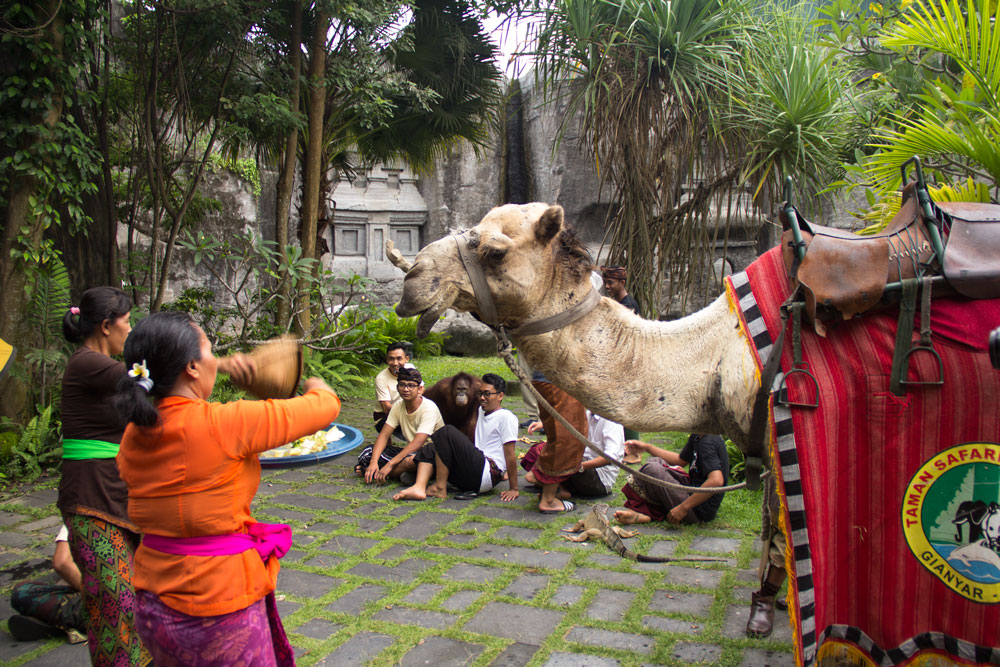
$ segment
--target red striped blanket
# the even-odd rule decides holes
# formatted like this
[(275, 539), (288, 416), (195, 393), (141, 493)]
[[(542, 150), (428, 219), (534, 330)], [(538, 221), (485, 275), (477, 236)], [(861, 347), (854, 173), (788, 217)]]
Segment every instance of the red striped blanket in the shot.
[[(798, 665), (848, 658), (859, 664), (894, 665), (922, 661), (935, 655), (960, 664), (1000, 664), (1000, 541), (993, 543), (989, 531), (1000, 531), (1000, 504), (994, 514), (991, 503), (1000, 503), (1000, 444), (1000, 415), (1000, 372), (992, 368), (985, 350), (988, 331), (1000, 325), (1000, 300), (966, 301), (934, 300), (932, 307), (933, 342), (943, 361), (944, 385), (911, 388), (903, 398), (890, 393), (889, 384), (898, 310), (890, 309), (831, 327), (826, 338), (817, 336), (808, 322), (802, 322), (803, 357), (818, 380), (820, 389), (818, 409), (791, 408), (772, 402), (772, 460), (777, 460), (784, 526), (788, 537), (792, 612)], [(761, 369), (782, 326), (778, 308), (791, 291), (777, 247), (757, 259), (745, 272), (729, 277), (727, 288)], [(910, 379), (931, 379), (936, 374), (929, 354), (917, 354), (911, 362)], [(792, 365), (792, 336), (787, 333), (777, 385)], [(791, 401), (806, 401), (805, 383), (797, 376), (789, 380)]]

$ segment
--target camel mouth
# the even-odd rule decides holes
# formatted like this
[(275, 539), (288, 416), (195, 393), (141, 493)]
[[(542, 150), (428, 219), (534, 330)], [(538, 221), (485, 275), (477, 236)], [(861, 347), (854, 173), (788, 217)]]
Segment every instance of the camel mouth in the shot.
[(419, 316), (416, 332), (418, 338), (424, 338), (428, 336), (434, 326), (439, 320), (440, 315), (444, 312), (445, 308), (432, 308), (425, 309)]

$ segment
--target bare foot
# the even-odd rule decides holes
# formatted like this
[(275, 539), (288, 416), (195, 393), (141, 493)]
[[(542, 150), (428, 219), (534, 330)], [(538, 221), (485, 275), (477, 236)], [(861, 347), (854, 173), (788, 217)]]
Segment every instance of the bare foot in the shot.
[(619, 521), (620, 523), (629, 525), (634, 524), (638, 524), (649, 523), (652, 519), (647, 515), (628, 509), (614, 511), (614, 519)]
[(415, 486), (412, 486), (397, 493), (393, 496), (393, 500), (416, 500), (421, 501), (426, 499), (427, 495), (426, 491)]
[(441, 487), (436, 484), (430, 484), (426, 489), (426, 495), (430, 497), (447, 498), (447, 493), (446, 489)]
[(529, 484), (538, 485), (538, 483), (531, 471), (528, 471), (525, 476), (525, 481)]
[(572, 497), (571, 493), (562, 486), (560, 485), (557, 489), (556, 494), (556, 498), (563, 500), (567, 500)]

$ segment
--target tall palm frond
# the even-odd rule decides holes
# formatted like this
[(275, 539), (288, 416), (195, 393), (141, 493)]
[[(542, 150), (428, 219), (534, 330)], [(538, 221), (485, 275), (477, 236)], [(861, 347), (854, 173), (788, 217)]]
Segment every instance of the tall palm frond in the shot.
[[(628, 265), (631, 291), (636, 294), (647, 315), (659, 315), (663, 297), (680, 296), (680, 311), (698, 287), (706, 287), (701, 279), (714, 256), (716, 242), (727, 234), (728, 224), (746, 212), (740, 200), (740, 173), (770, 173), (774, 166), (744, 169), (745, 143), (731, 121), (735, 116), (733, 86), (747, 77), (742, 62), (755, 39), (764, 35), (770, 13), (753, 0), (556, 0), (543, 16), (536, 34), (537, 77), (550, 97), (568, 98), (567, 122), (575, 122), (573, 112), (581, 113), (603, 184), (611, 189), (615, 207), (608, 227), (609, 261)], [(795, 103), (803, 107), (810, 91), (795, 90)], [(661, 295), (662, 278), (669, 276), (669, 294)]]
[[(899, 167), (914, 154), (927, 160), (927, 166), (945, 181), (971, 176), (990, 182), (994, 188), (1000, 186), (1000, 152), (997, 148), (1000, 137), (1000, 32), (995, 25), (997, 5), (991, 0), (923, 0), (912, 7), (909, 13), (883, 36), (882, 44), (900, 50), (925, 49), (932, 55), (946, 60), (946, 75), (926, 85), (920, 104), (907, 116), (898, 118), (898, 127), (881, 130), (874, 145), (878, 150), (866, 164), (867, 173), (877, 188), (884, 192), (897, 188), (900, 180)], [(959, 72), (956, 76), (948, 78), (947, 71)]]
[(745, 153), (741, 180), (750, 180), (755, 198), (762, 192), (777, 193), (785, 176), (792, 175), (803, 192), (818, 192), (841, 173), (841, 159), (853, 133), (853, 120), (856, 116), (849, 72), (838, 63), (833, 52), (819, 44), (803, 18), (790, 14), (782, 14), (777, 17), (776, 30), (758, 38), (756, 45), (745, 57), (744, 76), (733, 81), (731, 114), (727, 116), (727, 125), (738, 130)]
[(502, 76), (495, 64), (496, 48), (485, 34), (470, 2), (466, 0), (418, 0), (412, 4), (413, 18), (390, 50), (391, 67), (411, 85), (388, 97), (389, 109), (385, 122), (373, 127), (358, 137), (358, 147), (369, 160), (402, 155), (415, 169), (429, 167), (437, 157), (443, 156), (457, 141), (467, 140), (478, 150), (489, 138), (489, 122), (500, 105)]

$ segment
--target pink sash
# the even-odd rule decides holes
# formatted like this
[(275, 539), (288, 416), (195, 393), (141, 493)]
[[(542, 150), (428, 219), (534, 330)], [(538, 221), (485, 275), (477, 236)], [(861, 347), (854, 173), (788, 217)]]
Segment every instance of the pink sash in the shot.
[(292, 532), (290, 526), (285, 524), (254, 523), (249, 525), (247, 534), (232, 534), (179, 538), (148, 534), (143, 535), (142, 542), (147, 548), (173, 555), (212, 556), (231, 555), (238, 554), (254, 548), (265, 562), (272, 555), (279, 559), (287, 553), (292, 544)]

